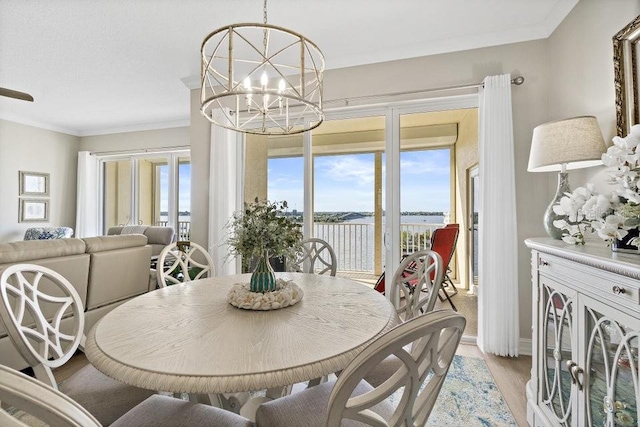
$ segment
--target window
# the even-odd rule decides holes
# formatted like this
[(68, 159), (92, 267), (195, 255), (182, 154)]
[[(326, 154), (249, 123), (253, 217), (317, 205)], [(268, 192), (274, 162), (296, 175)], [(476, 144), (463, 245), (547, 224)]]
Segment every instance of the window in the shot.
[(106, 158), (101, 159), (102, 171), (101, 181), (102, 185), (102, 229), (105, 235), (109, 227), (128, 225), (147, 225), (172, 226), (177, 233), (180, 240), (190, 240), (190, 193), (191, 171), (189, 152), (171, 152), (125, 156), (120, 156), (114, 159)]

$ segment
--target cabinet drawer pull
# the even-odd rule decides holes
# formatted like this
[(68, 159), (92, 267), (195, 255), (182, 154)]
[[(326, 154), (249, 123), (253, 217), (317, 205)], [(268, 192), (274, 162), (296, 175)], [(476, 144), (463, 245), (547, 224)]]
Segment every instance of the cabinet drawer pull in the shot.
[(613, 293), (617, 295), (621, 294), (625, 294), (626, 290), (623, 288), (617, 285), (614, 285), (612, 289)]
[(541, 267), (542, 266), (549, 266), (549, 262), (542, 260), (540, 262)]

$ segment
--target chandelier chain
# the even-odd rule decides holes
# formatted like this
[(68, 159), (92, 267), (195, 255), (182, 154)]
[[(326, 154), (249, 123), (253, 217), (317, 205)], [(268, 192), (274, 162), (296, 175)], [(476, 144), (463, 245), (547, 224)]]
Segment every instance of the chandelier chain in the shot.
[(263, 3), (263, 23), (266, 24), (267, 24), (267, 0), (264, 0)]
[[(267, 44), (268, 46), (267, 32), (266, 27), (263, 32), (263, 44), (264, 56), (267, 56)], [(266, 26), (267, 22), (267, 0), (263, 0), (263, 22)]]

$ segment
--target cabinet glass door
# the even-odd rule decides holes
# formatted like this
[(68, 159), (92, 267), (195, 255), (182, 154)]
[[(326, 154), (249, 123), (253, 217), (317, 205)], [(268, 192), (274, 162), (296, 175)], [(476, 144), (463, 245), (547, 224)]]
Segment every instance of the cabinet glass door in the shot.
[(586, 307), (587, 318), (586, 323), (588, 340), (586, 349), (585, 388), (586, 413), (589, 426), (638, 426), (638, 399), (640, 395), (640, 385), (638, 377), (638, 328), (637, 321), (618, 312), (605, 313), (611, 308), (605, 307), (593, 307), (594, 303), (590, 307)]
[(540, 392), (541, 404), (546, 407), (551, 419), (555, 419), (561, 426), (572, 426), (572, 410), (573, 390), (568, 364), (576, 360), (573, 336), (574, 332), (573, 327), (574, 305), (575, 296), (562, 291), (550, 280), (542, 279), (541, 296), (543, 310), (541, 319), (542, 327), (542, 364), (539, 379), (541, 383)]

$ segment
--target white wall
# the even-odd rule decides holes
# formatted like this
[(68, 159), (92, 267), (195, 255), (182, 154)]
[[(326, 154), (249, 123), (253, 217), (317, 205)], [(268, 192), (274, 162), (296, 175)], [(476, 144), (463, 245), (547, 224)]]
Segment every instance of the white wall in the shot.
[[(26, 229), (30, 227), (55, 226), (64, 226), (75, 227), (76, 199), (77, 154), (80, 141), (78, 137), (7, 121), (0, 119), (0, 242), (22, 240)], [(19, 171), (50, 173), (50, 219), (48, 223), (19, 223)]]
[[(548, 40), (549, 64), (549, 120), (555, 120), (582, 115), (593, 115), (597, 117), (605, 140), (609, 145), (616, 132), (615, 97), (612, 37), (640, 14), (640, 3), (636, 0), (581, 0)], [(605, 190), (603, 167), (596, 167), (571, 172), (570, 179), (572, 188), (583, 185), (588, 181), (594, 181), (601, 190)], [(555, 193), (555, 176), (551, 185)]]

